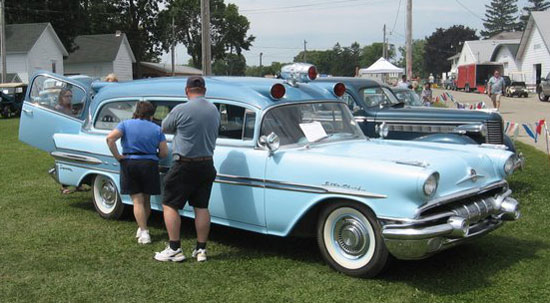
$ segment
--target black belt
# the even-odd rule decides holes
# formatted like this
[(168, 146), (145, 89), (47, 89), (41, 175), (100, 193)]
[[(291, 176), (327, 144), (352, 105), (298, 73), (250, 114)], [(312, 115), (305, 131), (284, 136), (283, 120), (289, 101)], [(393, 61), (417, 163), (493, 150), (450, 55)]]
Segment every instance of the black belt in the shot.
[(129, 153), (123, 153), (123, 155), (157, 155), (156, 153), (154, 154), (148, 153), (136, 152), (133, 152)]
[(179, 162), (196, 162), (211, 161), (212, 159), (212, 157), (198, 157), (192, 158), (182, 157), (178, 155), (174, 155), (173, 160)]

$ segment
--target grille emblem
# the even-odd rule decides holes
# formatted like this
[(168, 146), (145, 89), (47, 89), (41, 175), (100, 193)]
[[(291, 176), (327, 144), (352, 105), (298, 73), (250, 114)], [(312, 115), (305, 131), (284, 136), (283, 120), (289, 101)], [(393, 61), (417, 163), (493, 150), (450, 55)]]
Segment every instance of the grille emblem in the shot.
[(478, 178), (477, 173), (475, 169), (471, 169), (470, 172), (471, 180), (474, 182), (476, 182)]

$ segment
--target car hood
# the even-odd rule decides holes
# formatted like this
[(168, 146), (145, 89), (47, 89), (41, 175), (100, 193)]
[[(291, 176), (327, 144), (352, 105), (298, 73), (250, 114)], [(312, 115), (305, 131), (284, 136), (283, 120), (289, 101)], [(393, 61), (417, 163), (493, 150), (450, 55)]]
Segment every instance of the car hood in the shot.
[(384, 108), (379, 110), (376, 115), (376, 120), (382, 121), (387, 120), (420, 121), (434, 121), (459, 122), (466, 121), (464, 122), (494, 120), (502, 120), (501, 116), (496, 113), (490, 113), (482, 111), (470, 111), (454, 109), (421, 107), (411, 107), (407, 106), (402, 108)]

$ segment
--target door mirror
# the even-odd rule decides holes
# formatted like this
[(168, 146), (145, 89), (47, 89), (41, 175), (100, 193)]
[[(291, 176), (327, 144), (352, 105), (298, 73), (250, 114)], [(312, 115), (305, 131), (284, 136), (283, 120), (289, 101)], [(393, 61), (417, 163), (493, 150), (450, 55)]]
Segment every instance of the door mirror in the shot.
[(269, 149), (271, 155), (280, 148), (280, 140), (278, 136), (273, 132), (272, 131), (269, 135), (265, 136), (265, 135), (260, 137), (259, 140), (260, 145), (265, 146)]

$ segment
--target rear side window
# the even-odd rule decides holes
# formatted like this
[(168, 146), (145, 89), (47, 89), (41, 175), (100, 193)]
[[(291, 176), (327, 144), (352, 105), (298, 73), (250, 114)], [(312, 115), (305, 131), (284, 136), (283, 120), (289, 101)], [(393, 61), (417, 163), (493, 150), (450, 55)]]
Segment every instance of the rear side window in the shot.
[(252, 140), (254, 135), (254, 130), (256, 119), (256, 113), (241, 106), (219, 103), (215, 103), (220, 113), (220, 128), (218, 136), (220, 138), (247, 140)]
[[(104, 130), (112, 130), (122, 121), (132, 119), (138, 100), (126, 100), (124, 101), (117, 101), (108, 103), (101, 107), (94, 123), (94, 128)], [(153, 122), (160, 126), (163, 120), (173, 108), (183, 102), (173, 101), (150, 101), (155, 107), (155, 113), (153, 116)]]
[(44, 76), (39, 76), (34, 79), (31, 87), (30, 100), (33, 103), (55, 111), (61, 114), (73, 117), (80, 117), (86, 105), (86, 95), (84, 90), (67, 82)]

